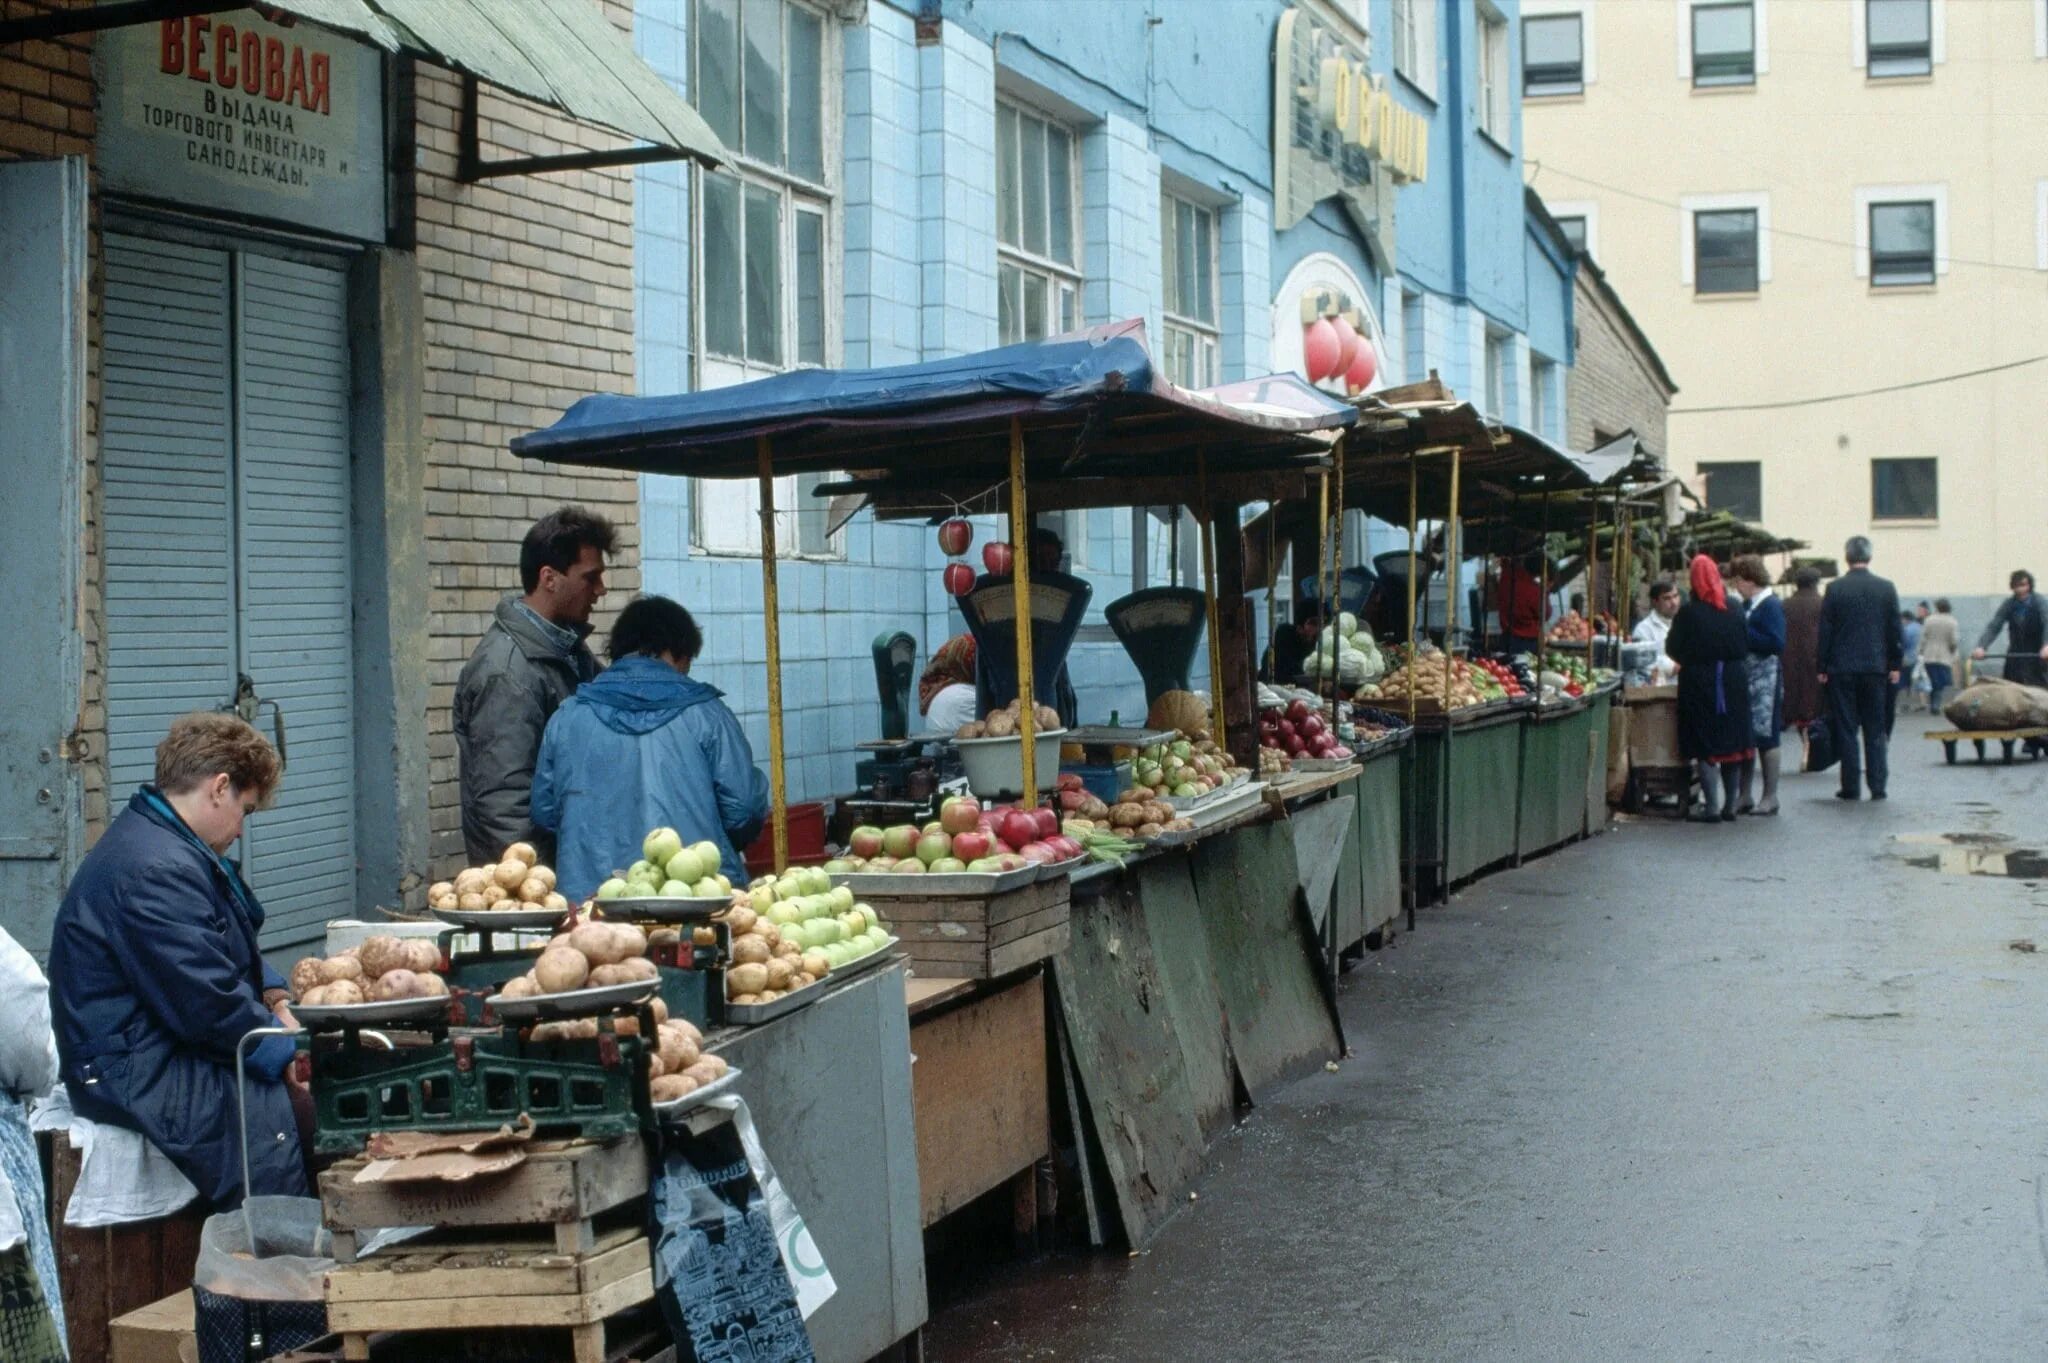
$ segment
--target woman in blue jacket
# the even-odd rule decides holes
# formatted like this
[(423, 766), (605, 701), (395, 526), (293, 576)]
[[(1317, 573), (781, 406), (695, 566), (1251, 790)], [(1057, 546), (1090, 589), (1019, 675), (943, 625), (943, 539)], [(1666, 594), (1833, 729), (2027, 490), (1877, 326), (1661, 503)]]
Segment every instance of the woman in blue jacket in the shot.
[(738, 850), (758, 835), (768, 813), (768, 783), (754, 764), (747, 740), (719, 690), (686, 675), (702, 646), (702, 635), (687, 609), (663, 596), (643, 596), (624, 607), (607, 644), (612, 666), (560, 705), (545, 729), (532, 786), (531, 813), (537, 826), (557, 832), (557, 884), (572, 901), (589, 897), (608, 878), (640, 858), (644, 837), (657, 827), (673, 827), (687, 844), (708, 840), (720, 848), (722, 872), (739, 884), (746, 873)]
[[(156, 751), (155, 784), (142, 787), (82, 862), (58, 910), (51, 947), (52, 1017), (63, 1077), (77, 1113), (141, 1133), (157, 1146), (217, 1209), (237, 1206), (243, 1195), (235, 1059), (236, 1044), (253, 1029), (291, 1024), (285, 981), (264, 963), (257, 944), (264, 911), (225, 852), (240, 837), (245, 817), (268, 802), (281, 777), (277, 753), (252, 727), (231, 715), (202, 713), (176, 719)], [(246, 1093), (252, 1194), (305, 1196), (310, 1192), (288, 1072), (296, 1050), (290, 1038), (272, 1036), (249, 1048)]]

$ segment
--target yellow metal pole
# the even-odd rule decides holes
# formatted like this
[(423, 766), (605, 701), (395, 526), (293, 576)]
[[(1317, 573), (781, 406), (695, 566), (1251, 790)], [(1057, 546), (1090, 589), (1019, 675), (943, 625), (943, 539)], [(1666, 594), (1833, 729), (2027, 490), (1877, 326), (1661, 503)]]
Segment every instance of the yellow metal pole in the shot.
[[(1317, 572), (1317, 608), (1319, 617), (1327, 607), (1331, 597), (1330, 582), (1330, 473), (1326, 470), (1320, 475)], [(1333, 611), (1331, 618), (1324, 620), (1319, 628), (1327, 628), (1335, 623)], [(1322, 690), (1322, 679), (1317, 678), (1313, 688), (1319, 695)], [(1320, 631), (1314, 648), (1319, 652), (1321, 647)], [(1334, 666), (1330, 670), (1334, 677)]]
[(1221, 747), (1227, 746), (1222, 673), (1222, 649), (1219, 630), (1220, 615), (1216, 595), (1215, 568), (1215, 530), (1212, 511), (1209, 503), (1205, 455), (1198, 455), (1198, 494), (1201, 504), (1198, 513), (1203, 564), (1211, 690), (1211, 738)]
[(1454, 447), (1451, 451), (1451, 467), (1448, 516), (1446, 527), (1447, 621), (1443, 651), (1444, 655), (1445, 704), (1448, 709), (1453, 672), (1453, 650), (1455, 633), (1458, 622), (1458, 581), (1456, 570), (1461, 560), (1462, 538), (1459, 520), (1461, 449)]
[[(1345, 511), (1345, 438), (1340, 434), (1335, 442), (1336, 496), (1333, 511), (1334, 525), (1331, 534), (1330, 569), (1330, 589), (1327, 595), (1331, 602), (1331, 618), (1326, 627), (1334, 628), (1342, 611), (1342, 530)], [(1338, 691), (1340, 680), (1338, 669), (1332, 666), (1330, 678), (1328, 722), (1334, 734), (1338, 719)], [(1340, 643), (1333, 653), (1333, 658), (1342, 652)]]
[(780, 656), (775, 499), (770, 440), (764, 436), (756, 440), (759, 492), (760, 544), (764, 592), (764, 620), (768, 699), (768, 719), (772, 841), (775, 871), (780, 875), (788, 866), (788, 826)]
[(1416, 646), (1417, 549), (1418, 521), (1418, 477), (1416, 456), (1412, 453), (1408, 456), (1409, 476), (1407, 584), (1407, 619), (1405, 643), (1408, 655), (1409, 684), (1407, 688), (1407, 718), (1412, 729), (1416, 716), (1416, 689), (1414, 684), (1419, 676)]
[(1030, 580), (1029, 523), (1021, 419), (1013, 417), (1010, 423), (1010, 464), (1009, 473), (1012, 556), (1019, 708), (1019, 732), (1021, 744), (1022, 808), (1034, 808), (1037, 802), (1035, 682)]

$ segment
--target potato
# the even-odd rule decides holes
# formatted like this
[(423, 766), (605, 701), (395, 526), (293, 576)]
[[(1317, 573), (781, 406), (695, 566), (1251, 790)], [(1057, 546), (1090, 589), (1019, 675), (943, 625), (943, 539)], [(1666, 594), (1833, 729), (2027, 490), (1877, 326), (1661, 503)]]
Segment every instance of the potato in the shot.
[(610, 929), (616, 944), (620, 961), (645, 956), (648, 948), (648, 938), (644, 929), (634, 924), (613, 924)]
[(615, 938), (613, 925), (602, 923), (584, 923), (570, 932), (568, 947), (584, 955), (591, 966), (609, 965), (618, 961), (623, 955)]
[(815, 983), (816, 978), (807, 972), (800, 971), (793, 978), (792, 989), (800, 988)]
[(546, 945), (550, 948), (557, 947), (567, 947), (569, 943), (569, 933), (559, 933), (550, 939)]
[(794, 973), (787, 959), (778, 958), (766, 963), (768, 986), (771, 991), (786, 992), (791, 986), (790, 982)]
[(428, 888), (427, 895), (430, 900), (441, 897), (456, 894), (455, 886), (452, 881), (435, 882)]
[(407, 967), (417, 973), (438, 971), (443, 960), (439, 943), (429, 938), (410, 938), (403, 941)]
[(449, 991), (445, 980), (438, 972), (432, 971), (416, 972), (415, 977), (419, 985), (417, 997), (446, 997)]
[(489, 906), (483, 894), (479, 892), (469, 892), (459, 895), (456, 901), (454, 907), (462, 911), (475, 912), (486, 910)]
[(508, 893), (516, 890), (526, 880), (532, 863), (524, 860), (506, 859), (490, 870), (490, 875), (495, 884)]
[(583, 986), (589, 974), (590, 963), (582, 953), (570, 947), (551, 947), (542, 952), (534, 967), (533, 974), (543, 993), (559, 993), (574, 990)]
[(705, 1054), (695, 1063), (684, 1068), (681, 1073), (694, 1081), (700, 1087), (708, 1085), (723, 1076), (726, 1072), (725, 1063), (715, 1055)]
[(549, 891), (542, 899), (541, 904), (543, 908), (559, 912), (565, 912), (571, 907), (566, 897), (554, 891)]
[(481, 892), (486, 884), (490, 883), (489, 873), (481, 868), (471, 868), (458, 873), (451, 887), (459, 895)]
[(378, 977), (371, 992), (371, 997), (377, 1001), (384, 1001), (408, 999), (420, 996), (421, 986), (418, 976), (409, 969), (402, 967), (385, 972)]
[(688, 1076), (665, 1074), (651, 1081), (650, 1094), (654, 1102), (670, 1102), (686, 1097), (702, 1085)]
[(494, 908), (505, 902), (508, 897), (508, 892), (494, 881), (485, 885), (481, 896), (485, 908), (489, 909)]
[(736, 907), (727, 911), (725, 919), (733, 935), (737, 936), (752, 932), (759, 916), (751, 907)]
[[(701, 926), (692, 930), (691, 943), (694, 947), (715, 947), (717, 940), (717, 936), (715, 930), (707, 926)], [(671, 938), (677, 945), (681, 945), (679, 935)]]
[(765, 1004), (776, 1000), (782, 997), (784, 992), (772, 989), (764, 989), (758, 997), (758, 1001)]
[(404, 943), (394, 936), (377, 935), (366, 939), (359, 948), (359, 959), (363, 975), (375, 979), (392, 970), (406, 966), (407, 960)]
[(460, 905), (459, 897), (452, 893), (446, 895), (430, 897), (427, 902), (430, 909), (435, 910), (457, 910)]
[(655, 1018), (658, 1025), (666, 1023), (669, 1019), (668, 1008), (665, 1001), (657, 994), (648, 1001), (649, 1008)]
[(759, 994), (767, 985), (768, 976), (766, 964), (754, 962), (734, 965), (728, 972), (728, 995)]
[(734, 939), (732, 947), (732, 958), (735, 965), (756, 964), (765, 964), (772, 954), (769, 944), (764, 938), (757, 934), (749, 934)]
[(502, 860), (507, 861), (517, 860), (531, 867), (537, 863), (538, 857), (537, 850), (531, 843), (520, 841), (509, 845), (505, 850)]
[(666, 1068), (659, 1052), (648, 1055), (648, 1060), (650, 1081), (661, 1077), (665, 1072)]
[(677, 1018), (670, 1021), (667, 1026), (694, 1043), (701, 1044), (702, 1035), (697, 1026), (687, 1019)]
[(648, 933), (648, 941), (650, 948), (672, 946), (679, 946), (681, 942), (681, 932), (674, 928), (656, 928)]
[(505, 982), (498, 991), (498, 997), (510, 999), (533, 997), (543, 992), (532, 975), (521, 975), (513, 978)]
[(653, 980), (659, 978), (659, 972), (654, 962), (643, 956), (634, 956), (615, 963), (614, 967), (621, 981)]
[(356, 1005), (366, 1001), (365, 991), (360, 981), (346, 979), (331, 982), (323, 986), (325, 1001), (328, 1005)]
[(751, 1005), (759, 1002), (759, 996), (752, 994), (745, 994), (731, 997), (728, 1002), (738, 1005)]
[(543, 885), (546, 892), (553, 892), (557, 887), (557, 879), (554, 870), (547, 866), (536, 863), (531, 865), (528, 880), (539, 880)]
[(780, 927), (772, 922), (757, 920), (754, 929), (754, 935), (758, 935), (771, 946), (780, 941), (783, 935)]
[(696, 1042), (684, 1037), (673, 1035), (663, 1035), (660, 1046), (660, 1051), (666, 1071), (674, 1073), (679, 1073), (700, 1058), (700, 1048)]
[(637, 1037), (641, 1035), (638, 1017), (626, 1016), (617, 1018), (613, 1021), (613, 1030), (616, 1035), (624, 1037)]
[(307, 993), (325, 982), (323, 971), (326, 962), (316, 957), (306, 957), (293, 964), (287, 983), (295, 997), (303, 998)]
[(830, 963), (822, 951), (806, 951), (801, 958), (801, 969), (816, 979), (822, 979), (830, 973)]
[(776, 943), (771, 949), (771, 959), (777, 959), (791, 961), (799, 961), (803, 953), (803, 948), (790, 938), (785, 937)]
[(328, 986), (322, 985), (315, 985), (301, 992), (296, 1001), (301, 1005), (312, 1006), (325, 1005)]
[(624, 977), (620, 974), (621, 968), (616, 962), (593, 967), (590, 971), (586, 982), (589, 987), (599, 987), (612, 985), (624, 982)]
[(333, 983), (339, 981), (361, 981), (366, 977), (366, 972), (360, 960), (347, 957), (336, 957), (322, 962), (320, 966), (321, 983)]
[(527, 903), (539, 903), (549, 891), (549, 887), (538, 877), (529, 875), (514, 891), (518, 899)]

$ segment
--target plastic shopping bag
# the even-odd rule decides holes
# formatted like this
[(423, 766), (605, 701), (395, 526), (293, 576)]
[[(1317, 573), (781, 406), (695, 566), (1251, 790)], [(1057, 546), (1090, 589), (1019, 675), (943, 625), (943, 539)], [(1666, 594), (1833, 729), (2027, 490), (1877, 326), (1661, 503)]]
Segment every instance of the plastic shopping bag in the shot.
[(302, 1346), (328, 1333), (323, 1294), (323, 1275), (334, 1267), (330, 1237), (321, 1224), (321, 1204), (315, 1199), (255, 1195), (240, 1210), (213, 1215), (203, 1224), (200, 1250), (194, 1272), (195, 1326), (201, 1363), (248, 1363)]

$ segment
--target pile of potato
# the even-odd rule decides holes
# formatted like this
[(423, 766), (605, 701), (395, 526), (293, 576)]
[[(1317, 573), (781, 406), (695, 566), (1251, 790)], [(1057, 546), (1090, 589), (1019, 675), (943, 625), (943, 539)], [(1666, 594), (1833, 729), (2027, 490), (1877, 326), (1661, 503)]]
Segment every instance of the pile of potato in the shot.
[(1390, 671), (1375, 685), (1369, 685), (1358, 691), (1358, 698), (1394, 709), (1400, 708), (1394, 702), (1405, 702), (1412, 693), (1416, 700), (1443, 709), (1460, 709), (1478, 705), (1487, 699), (1474, 683), (1472, 664), (1466, 660), (1453, 659), (1447, 684), (1445, 662), (1441, 653), (1426, 653)]
[(540, 953), (529, 973), (509, 980), (501, 987), (498, 998), (524, 998), (658, 978), (658, 968), (647, 956), (648, 937), (639, 926), (609, 922), (587, 922), (553, 938)]
[(561, 913), (570, 907), (566, 897), (556, 892), (555, 871), (539, 863), (536, 849), (530, 843), (520, 842), (507, 847), (503, 859), (495, 865), (465, 869), (451, 881), (437, 882), (428, 889), (429, 909), (472, 911), (554, 910)]
[(830, 961), (821, 949), (806, 949), (784, 934), (779, 926), (747, 904), (736, 903), (724, 916), (732, 934), (731, 961), (726, 970), (726, 990), (729, 1003), (755, 1004), (772, 1002), (789, 992), (824, 979), (831, 971)]
[[(983, 719), (972, 721), (956, 730), (955, 738), (962, 739), (997, 738), (1014, 736), (1021, 730), (1021, 699), (1014, 699), (1008, 705), (991, 713)], [(1043, 703), (1034, 706), (1034, 732), (1040, 734), (1062, 730), (1058, 712)]]
[(415, 998), (445, 997), (449, 990), (440, 972), (443, 957), (439, 945), (430, 939), (375, 936), (331, 958), (306, 957), (294, 964), (288, 981), (296, 1003), (319, 1006), (347, 1005)]

